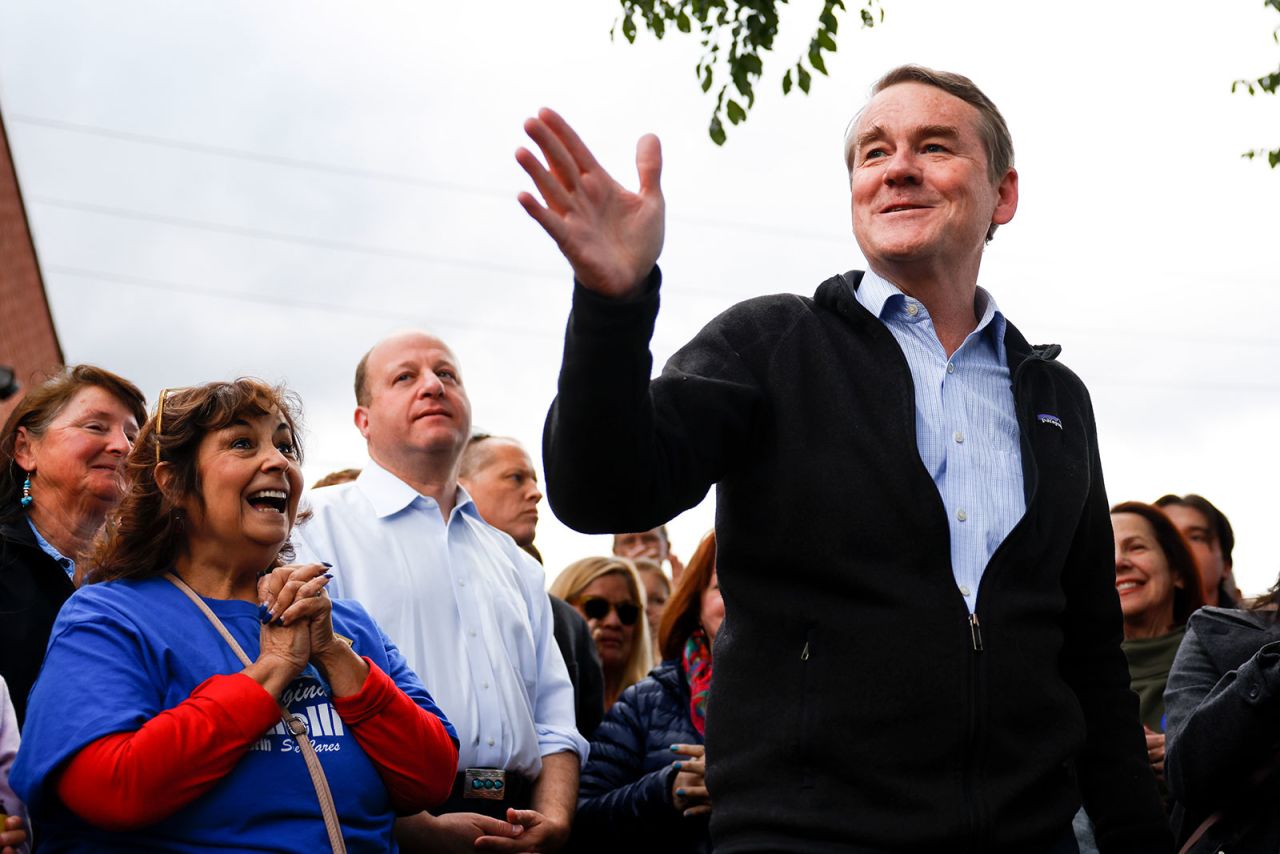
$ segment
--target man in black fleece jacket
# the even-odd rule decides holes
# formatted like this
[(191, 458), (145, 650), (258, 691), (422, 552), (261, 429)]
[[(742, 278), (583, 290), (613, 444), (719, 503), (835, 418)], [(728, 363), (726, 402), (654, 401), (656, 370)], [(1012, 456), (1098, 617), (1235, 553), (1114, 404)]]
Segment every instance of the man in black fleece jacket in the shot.
[[(647, 529), (692, 506), (716, 483), (718, 562), (727, 618), (718, 638), (706, 736), (713, 839), (717, 852), (1075, 852), (1070, 822), (1083, 797), (1104, 854), (1167, 852), (1173, 849), (1149, 766), (1123, 654), (1108, 511), (1089, 396), (1077, 377), (1055, 360), (1059, 347), (1031, 347), (976, 284), (984, 243), (1016, 210), (1018, 190), (1007, 128), (995, 107), (966, 77), (907, 65), (884, 76), (846, 138), (855, 235), (871, 270), (831, 277), (811, 299), (785, 295), (748, 300), (711, 321), (650, 383), (650, 339), (658, 307), (663, 219), (658, 141), (646, 135), (637, 146), (640, 192), (628, 193), (603, 170), (565, 121), (548, 109), (524, 124), (548, 165), (523, 148), (516, 156), (544, 198), (519, 197), (569, 259), (577, 280), (557, 398), (548, 416), (544, 453), (551, 506), (566, 523), (587, 533)], [(959, 506), (950, 478), (967, 465), (970, 486)], [(978, 528), (977, 557), (957, 548)], [(970, 430), (951, 432), (957, 402)], [(965, 379), (978, 354), (987, 354), (976, 379)]]

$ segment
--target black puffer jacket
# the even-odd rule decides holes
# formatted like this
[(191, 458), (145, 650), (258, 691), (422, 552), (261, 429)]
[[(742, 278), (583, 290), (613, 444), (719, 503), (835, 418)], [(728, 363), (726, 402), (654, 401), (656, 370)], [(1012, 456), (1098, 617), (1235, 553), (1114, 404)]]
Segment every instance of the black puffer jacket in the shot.
[(598, 728), (591, 743), (590, 758), (580, 780), (578, 812), (574, 822), (573, 851), (702, 853), (711, 851), (706, 817), (684, 818), (671, 803), (672, 786), (676, 773), (672, 763), (679, 758), (669, 750), (672, 744), (702, 744), (703, 739), (690, 722), (690, 691), (678, 661), (666, 661), (622, 694)]

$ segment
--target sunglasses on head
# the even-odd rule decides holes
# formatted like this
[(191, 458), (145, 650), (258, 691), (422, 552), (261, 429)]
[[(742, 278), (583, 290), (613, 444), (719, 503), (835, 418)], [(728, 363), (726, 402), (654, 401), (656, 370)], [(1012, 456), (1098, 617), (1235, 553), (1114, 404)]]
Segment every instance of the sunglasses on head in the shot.
[(595, 620), (604, 620), (611, 610), (616, 610), (619, 620), (623, 625), (630, 626), (636, 623), (641, 610), (639, 606), (631, 602), (623, 602), (615, 605), (603, 597), (589, 597), (579, 601), (579, 606), (588, 619)]

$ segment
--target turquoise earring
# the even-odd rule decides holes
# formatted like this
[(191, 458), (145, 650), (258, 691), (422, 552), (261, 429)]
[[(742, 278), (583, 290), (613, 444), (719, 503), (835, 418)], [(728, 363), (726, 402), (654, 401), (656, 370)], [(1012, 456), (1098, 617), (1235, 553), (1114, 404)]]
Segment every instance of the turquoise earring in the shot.
[(29, 473), (24, 480), (22, 488), (22, 496), (20, 500), (20, 505), (24, 510), (29, 509), (33, 502), (30, 492), (31, 483)]

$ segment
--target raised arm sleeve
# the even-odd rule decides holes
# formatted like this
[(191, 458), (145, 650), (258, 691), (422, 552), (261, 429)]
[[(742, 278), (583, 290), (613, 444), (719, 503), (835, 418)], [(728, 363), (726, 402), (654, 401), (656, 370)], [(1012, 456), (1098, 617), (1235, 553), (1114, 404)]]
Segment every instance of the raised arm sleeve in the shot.
[(544, 426), (544, 450), (548, 498), (558, 517), (579, 531), (594, 533), (648, 529), (697, 504), (722, 476), (728, 461), (739, 458), (740, 442), (749, 431), (761, 393), (740, 352), (754, 332), (736, 325), (742, 316), (733, 310), (715, 319), (673, 357), (659, 378), (650, 383), (652, 360), (649, 345), (658, 311), (660, 276), (656, 267), (639, 296), (629, 300), (610, 299), (575, 286), (557, 395)]

